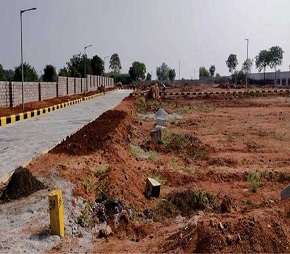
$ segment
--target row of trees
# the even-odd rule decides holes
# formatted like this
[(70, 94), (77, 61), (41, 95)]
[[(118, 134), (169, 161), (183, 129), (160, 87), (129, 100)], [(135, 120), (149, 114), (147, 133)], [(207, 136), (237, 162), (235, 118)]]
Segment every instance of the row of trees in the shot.
[(157, 67), (156, 72), (157, 77), (159, 81), (163, 82), (174, 81), (176, 77), (176, 74), (175, 69), (169, 67), (166, 63), (162, 63), (161, 66)]
[(201, 79), (204, 78), (210, 78), (208, 77), (214, 78), (215, 73), (216, 69), (215, 65), (211, 65), (209, 69), (207, 69), (204, 67), (200, 67), (199, 70), (199, 76)]
[[(22, 70), (21, 65), (17, 66), (14, 70), (10, 69), (6, 70), (7, 69), (3, 69), (2, 65), (0, 63), (0, 81), (21, 81), (22, 79)], [(37, 73), (34, 68), (27, 63), (24, 63), (23, 66), (24, 74), (26, 82), (27, 81), (35, 81), (39, 79)]]
[[(97, 54), (91, 58), (87, 58), (87, 56), (80, 54), (73, 56), (59, 72), (58, 75), (64, 76), (77, 77), (83, 77), (87, 74), (96, 75), (104, 75), (104, 62)], [(43, 71), (43, 75), (39, 77), (34, 67), (27, 63), (24, 63), (23, 67), (24, 73), (25, 81), (33, 81), (42, 80), (48, 82), (52, 82), (57, 80), (57, 75), (56, 68), (52, 65), (46, 65)], [(21, 65), (17, 66), (14, 70), (5, 70), (0, 64), (0, 80), (9, 81), (21, 81), (22, 79)], [(112, 54), (110, 61), (110, 68), (112, 71), (112, 73), (119, 73), (121, 69), (121, 63), (118, 54)], [(86, 65), (86, 71), (85, 70)]]
[[(46, 65), (43, 71), (43, 75), (39, 78), (34, 67), (25, 62), (23, 67), (24, 71), (25, 81), (36, 81), (40, 80), (48, 82), (52, 82), (56, 81), (58, 75), (71, 77), (83, 77), (87, 74), (94, 75), (104, 75), (104, 61), (97, 55), (96, 55), (89, 59), (86, 55), (78, 54), (71, 57), (64, 67), (60, 69), (59, 73), (57, 74), (56, 68), (52, 65)], [(146, 76), (146, 67), (144, 63), (138, 61), (134, 61), (129, 69), (128, 73), (121, 73), (122, 68), (120, 59), (118, 54), (114, 53), (110, 59), (110, 66), (111, 72), (105, 74), (112, 77), (117, 81), (122, 81), (126, 83), (143, 80), (151, 81), (152, 75), (148, 72)], [(156, 68), (156, 74), (159, 81), (162, 82), (174, 81), (176, 76), (175, 69), (169, 67), (165, 62)], [(21, 65), (14, 68), (14, 70), (4, 70), (0, 64), (0, 80), (15, 81), (22, 81), (21, 70)]]
[[(146, 75), (146, 68), (145, 64), (141, 62), (135, 61), (129, 69), (128, 75), (124, 74), (118, 74), (114, 76), (115, 80), (128, 83), (128, 81), (130, 82), (146, 80), (147, 81), (151, 81), (152, 77), (152, 75), (148, 72)], [(167, 82), (171, 81), (171, 82), (175, 80), (176, 74), (175, 70), (169, 67), (166, 63), (162, 63), (161, 65), (157, 67), (156, 71), (157, 79), (161, 82)]]
[[(260, 73), (263, 69), (264, 71), (264, 80), (265, 82), (265, 78), (266, 68), (269, 67), (275, 70), (275, 84), (276, 82), (276, 76), (277, 66), (281, 66), (283, 59), (283, 53), (284, 53), (283, 49), (279, 46), (274, 46), (267, 50), (261, 50), (257, 56), (255, 58), (255, 63), (256, 67)], [(226, 64), (230, 72), (234, 78), (236, 83), (239, 82), (238, 77), (245, 77), (247, 73), (250, 73), (252, 68), (253, 63), (253, 59), (247, 59), (247, 60), (243, 62), (241, 69), (237, 71), (238, 62), (237, 55), (233, 54), (231, 54), (226, 61)]]

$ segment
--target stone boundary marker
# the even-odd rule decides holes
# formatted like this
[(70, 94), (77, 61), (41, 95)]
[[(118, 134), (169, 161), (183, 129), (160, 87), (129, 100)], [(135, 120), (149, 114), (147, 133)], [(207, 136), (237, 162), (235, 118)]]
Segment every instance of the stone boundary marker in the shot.
[(30, 111), (13, 115), (0, 117), (0, 127), (6, 126), (6, 125), (15, 123), (16, 122), (28, 119), (45, 114), (51, 112), (64, 108), (65, 108), (72, 105), (81, 103), (82, 101), (86, 101), (94, 98), (103, 94), (104, 93), (99, 93), (81, 98), (58, 104), (48, 107), (37, 109)]
[[(226, 91), (206, 92), (162, 92), (160, 93), (162, 98), (179, 97), (189, 97), (196, 98), (212, 96), (236, 97), (250, 96), (251, 97), (258, 97), (270, 95), (290, 95), (290, 90), (288, 89), (275, 89), (271, 90), (260, 90), (240, 91)], [(132, 94), (136, 96), (141, 95), (145, 95), (149, 92), (147, 91), (143, 91), (139, 92), (135, 92)]]

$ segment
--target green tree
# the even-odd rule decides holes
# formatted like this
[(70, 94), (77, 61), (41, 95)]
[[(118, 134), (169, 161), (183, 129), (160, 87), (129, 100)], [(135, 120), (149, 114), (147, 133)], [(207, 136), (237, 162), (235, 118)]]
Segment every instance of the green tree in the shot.
[(42, 77), (43, 81), (48, 82), (56, 82), (57, 78), (57, 75), (55, 67), (52, 65), (46, 65), (46, 67), (44, 69), (44, 73)]
[(146, 76), (146, 81), (151, 81), (152, 79), (152, 77), (150, 73), (148, 72)]
[(268, 50), (261, 50), (255, 60), (256, 67), (260, 73), (263, 69), (264, 71), (264, 84), (265, 82), (265, 75), (267, 66), (269, 66), (271, 58), (270, 53)]
[(233, 54), (231, 54), (228, 58), (226, 62), (227, 67), (229, 68), (229, 72), (232, 73), (235, 71), (238, 64), (237, 55)]
[(14, 70), (10, 69), (6, 70), (4, 70), (4, 74), (5, 74), (6, 81), (13, 81), (14, 80), (14, 76), (15, 74)]
[[(34, 68), (35, 67), (33, 67), (27, 63), (25, 63), (23, 64), (24, 76), (24, 81), (30, 82), (39, 80), (38, 79), (38, 76)], [(21, 81), (22, 79), (22, 70), (21, 65), (20, 65), (15, 68), (14, 81)]]
[(164, 82), (169, 80), (169, 73), (170, 69), (166, 63), (162, 63), (162, 65), (158, 67), (157, 66), (156, 73), (157, 77), (159, 81)]
[(65, 68), (67, 71), (67, 76), (74, 77), (84, 77), (85, 75), (85, 60), (86, 62), (86, 74), (93, 74), (92, 69), (91, 63), (91, 59), (86, 56), (81, 54), (78, 54), (73, 56), (62, 70), (62, 72), (66, 73), (65, 72)]
[(244, 71), (246, 73), (250, 73), (252, 68), (253, 63), (252, 59), (249, 59), (245, 60), (242, 67), (242, 71)]
[(76, 77), (83, 77), (84, 75), (84, 56), (80, 55), (82, 54), (79, 54), (75, 55), (71, 58), (70, 59), (68, 63), (67, 61), (66, 68), (66, 69), (69, 75), (67, 76)]
[(112, 73), (120, 73), (121, 68), (122, 70), (121, 63), (121, 62), (118, 54), (116, 53), (115, 53), (111, 56), (110, 61), (110, 67), (109, 65), (110, 69), (114, 72)]
[[(230, 54), (226, 62), (226, 64), (228, 68), (230, 73), (233, 74), (235, 71), (238, 64), (237, 55), (233, 54)], [(237, 79), (236, 82), (234, 83), (237, 83)]]
[(122, 73), (118, 74), (112, 74), (109, 76), (113, 78), (115, 83), (121, 82), (123, 84), (129, 84), (131, 83), (131, 79), (129, 74), (125, 73), (126, 74), (121, 74)]
[(171, 82), (175, 80), (176, 74), (175, 69), (170, 69), (168, 73), (168, 77)]
[(6, 79), (5, 72), (1, 64), (0, 65), (0, 81), (5, 81)]
[(278, 46), (274, 46), (270, 48), (269, 53), (269, 64), (270, 68), (274, 68), (275, 70), (275, 85), (276, 83), (276, 78), (277, 66), (280, 66), (282, 64), (283, 58), (283, 54), (284, 52), (282, 48)]
[(209, 69), (210, 75), (213, 79), (216, 69), (215, 65), (211, 65)]
[(129, 73), (131, 80), (136, 81), (141, 79), (142, 80), (146, 79), (145, 78), (146, 70), (146, 66), (144, 65), (146, 64), (136, 61), (132, 63), (132, 65), (129, 70)]
[(70, 76), (68, 69), (65, 67), (64, 67), (59, 70), (59, 74), (57, 75), (61, 76), (68, 77)]
[(210, 75), (208, 70), (204, 67), (200, 67), (199, 70), (199, 77), (200, 79), (209, 77)]
[(238, 70), (240, 71), (235, 71), (232, 75), (233, 82), (234, 80), (235, 82), (236, 80), (237, 84), (241, 84), (246, 82), (246, 73), (242, 70)]
[(91, 63), (92, 73), (94, 75), (103, 75), (104, 73), (104, 61), (97, 55), (96, 55), (91, 59)]

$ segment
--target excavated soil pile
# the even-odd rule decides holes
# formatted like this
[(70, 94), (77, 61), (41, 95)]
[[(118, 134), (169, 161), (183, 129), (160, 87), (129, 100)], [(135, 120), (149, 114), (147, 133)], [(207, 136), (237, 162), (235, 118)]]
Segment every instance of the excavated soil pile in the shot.
[(271, 215), (265, 214), (262, 216), (252, 216), (248, 215), (240, 218), (229, 218), (221, 222), (210, 220), (203, 221), (198, 225), (197, 232), (198, 238), (196, 248), (193, 252), (204, 253), (210, 253), (225, 252), (229, 253), (233, 252), (237, 253), (247, 253), (260, 252), (264, 253), (275, 252), (282, 253), (289, 252), (290, 243), (288, 237), (288, 229), (284, 222), (276, 215)]
[(38, 180), (32, 175), (30, 171), (25, 168), (20, 167), (15, 170), (7, 186), (4, 190), (2, 194), (0, 199), (6, 201), (28, 196), (33, 193), (37, 191), (45, 188), (44, 184)]
[(52, 153), (64, 153), (72, 155), (86, 155), (96, 151), (105, 147), (109, 143), (115, 142), (118, 143), (123, 142), (123, 137), (126, 132), (120, 134), (123, 135), (116, 135), (122, 128), (125, 118), (128, 117), (128, 112), (122, 110), (116, 109), (114, 110), (110, 110), (104, 113), (98, 118), (81, 129), (76, 133), (71, 136), (67, 137), (65, 140), (50, 151)]
[(289, 247), (288, 229), (284, 221), (280, 218), (278, 214), (269, 214), (272, 212), (268, 212), (268, 214), (250, 215), (229, 217), (209, 218), (195, 216), (189, 219), (189, 223), (167, 238), (161, 245), (161, 252), (188, 253), (289, 253)]
[[(146, 178), (144, 171), (140, 170), (136, 165), (136, 161), (132, 159), (129, 152), (130, 134), (134, 124), (133, 116), (135, 111), (134, 100), (129, 97), (113, 110), (107, 111), (94, 121), (85, 126), (76, 133), (69, 137), (49, 152), (52, 154), (67, 154), (75, 156), (86, 155), (92, 155), (96, 152), (101, 155), (103, 160), (107, 162), (110, 166), (108, 171), (102, 174), (94, 175), (89, 177), (95, 181), (94, 189), (96, 191), (90, 195), (98, 195), (98, 191), (102, 191), (112, 198), (117, 198), (127, 205), (139, 207), (145, 206), (146, 202), (143, 192)], [(82, 186), (83, 180), (77, 180), (76, 184), (79, 186), (77, 194), (80, 195), (85, 192)], [(85, 173), (82, 177), (84, 180)]]

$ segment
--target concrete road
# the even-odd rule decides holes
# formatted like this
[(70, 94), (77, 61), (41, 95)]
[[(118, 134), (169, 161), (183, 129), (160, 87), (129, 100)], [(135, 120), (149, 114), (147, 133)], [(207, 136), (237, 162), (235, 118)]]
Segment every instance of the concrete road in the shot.
[(75, 105), (31, 119), (19, 122), (15, 124), (0, 128), (0, 179), (13, 171), (17, 167), (25, 164), (31, 160), (36, 156), (51, 149), (69, 135), (73, 134), (79, 129), (99, 116), (104, 112), (115, 107), (126, 97), (130, 94), (131, 90), (118, 90), (107, 93), (103, 96), (100, 96), (88, 101)]

